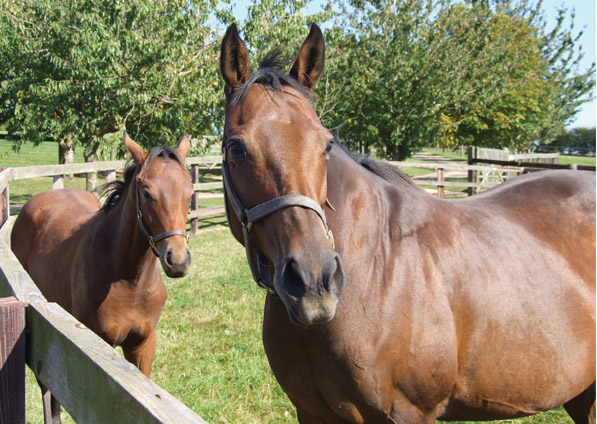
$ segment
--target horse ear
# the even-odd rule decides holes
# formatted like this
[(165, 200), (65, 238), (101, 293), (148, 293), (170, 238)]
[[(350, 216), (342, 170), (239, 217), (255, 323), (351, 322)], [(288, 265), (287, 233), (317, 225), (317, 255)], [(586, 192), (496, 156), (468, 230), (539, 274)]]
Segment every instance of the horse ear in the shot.
[(145, 150), (129, 137), (126, 131), (124, 131), (124, 140), (126, 149), (130, 152), (134, 160), (137, 165), (141, 165), (145, 160), (148, 154)]
[(321, 30), (316, 24), (312, 24), (310, 30), (309, 34), (301, 47), (297, 58), (289, 74), (296, 79), (300, 84), (309, 89), (313, 88), (323, 71), (325, 59), (325, 43)]
[(220, 70), (228, 90), (240, 87), (249, 77), (250, 73), (249, 68), (249, 54), (247, 49), (238, 32), (237, 26), (233, 23), (227, 30), (222, 42), (220, 61)]
[(187, 156), (189, 152), (191, 147), (190, 140), (187, 134), (184, 134), (180, 139), (177, 145), (176, 153), (177, 152), (183, 159)]

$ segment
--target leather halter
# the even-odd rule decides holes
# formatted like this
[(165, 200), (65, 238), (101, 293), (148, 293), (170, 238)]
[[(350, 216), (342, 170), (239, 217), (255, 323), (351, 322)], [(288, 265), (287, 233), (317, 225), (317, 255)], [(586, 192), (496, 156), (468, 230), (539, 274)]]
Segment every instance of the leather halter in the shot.
[(278, 297), (271, 279), (270, 270), (273, 266), (270, 260), (260, 251), (255, 251), (251, 248), (250, 237), (252, 224), (279, 210), (284, 208), (297, 206), (315, 211), (322, 221), (328, 238), (335, 248), (332, 231), (329, 229), (325, 214), (318, 202), (308, 196), (300, 195), (286, 195), (267, 201), (249, 209), (244, 206), (232, 183), (229, 172), (225, 145), (225, 141), (222, 148), (223, 152), (222, 169), (226, 214), (229, 226), (231, 229), (228, 205), (228, 200), (236, 216), (241, 223), (247, 259), (255, 282), (273, 296)]
[(188, 243), (190, 238), (190, 234), (183, 230), (175, 230), (164, 232), (156, 236), (152, 236), (148, 228), (143, 220), (143, 216), (142, 212), (140, 208), (140, 199), (138, 187), (135, 181), (135, 186), (137, 209), (137, 217), (141, 231), (147, 238), (152, 251), (156, 257), (159, 257), (159, 252), (156, 247), (156, 243), (166, 238), (176, 235), (181, 235), (186, 238)]

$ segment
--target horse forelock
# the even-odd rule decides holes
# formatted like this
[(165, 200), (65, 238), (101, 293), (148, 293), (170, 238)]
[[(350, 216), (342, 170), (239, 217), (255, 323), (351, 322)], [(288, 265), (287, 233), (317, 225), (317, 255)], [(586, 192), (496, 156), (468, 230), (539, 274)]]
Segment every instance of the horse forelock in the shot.
[(170, 147), (165, 146), (153, 147), (142, 165), (139, 171), (139, 177), (144, 179), (153, 161), (159, 157), (161, 157), (166, 165), (169, 161), (169, 159), (174, 159), (176, 163), (177, 161), (181, 166), (185, 167), (185, 162), (176, 151), (176, 150)]
[(249, 77), (247, 81), (240, 87), (236, 90), (229, 104), (229, 108), (233, 108), (242, 101), (251, 87), (256, 84), (262, 85), (273, 91), (282, 92), (285, 86), (293, 88), (303, 95), (308, 99), (312, 97), (309, 89), (303, 86), (293, 77), (284, 72), (282, 68), (286, 65), (281, 57), (281, 50), (275, 49), (268, 53), (262, 61), (257, 71)]
[(167, 164), (171, 158), (185, 168), (185, 161), (172, 147), (162, 146), (152, 148), (146, 159), (140, 167), (132, 160), (127, 163), (123, 175), (123, 181), (119, 180), (108, 183), (103, 186), (102, 190), (107, 196), (103, 206), (102, 210), (106, 211), (110, 210), (119, 203), (136, 174), (141, 178), (145, 177), (151, 164), (156, 158), (161, 157)]

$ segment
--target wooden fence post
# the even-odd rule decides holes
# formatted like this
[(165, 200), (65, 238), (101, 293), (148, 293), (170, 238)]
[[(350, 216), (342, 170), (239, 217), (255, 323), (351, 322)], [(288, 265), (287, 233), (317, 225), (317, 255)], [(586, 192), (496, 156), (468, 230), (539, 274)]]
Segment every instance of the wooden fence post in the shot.
[(442, 199), (443, 199), (445, 194), (444, 191), (444, 185), (442, 184), (445, 180), (444, 175), (444, 169), (442, 168), (437, 168), (437, 178), (438, 182), (437, 191), (437, 196)]
[[(467, 165), (474, 165), (473, 159), (474, 160), (476, 156), (476, 146), (469, 146), (467, 153)], [(467, 178), (469, 183), (477, 183), (477, 178), (476, 171), (468, 170), (467, 175), (468, 173), (468, 178)], [(468, 196), (471, 196), (475, 194), (475, 189), (472, 187), (467, 188)]]
[[(195, 184), (199, 183), (199, 165), (191, 165), (191, 173), (192, 183)], [(191, 213), (192, 213), (198, 210), (198, 193), (196, 190), (191, 197)], [(198, 218), (195, 217), (191, 219), (191, 235), (198, 235)]]
[[(9, 195), (9, 186), (7, 185), (5, 189), (0, 193), (0, 228), (6, 221), (10, 217)], [(0, 172), (7, 168), (0, 167)]]
[(64, 188), (64, 184), (63, 182), (64, 180), (62, 175), (57, 175), (53, 176), (53, 184), (52, 189), (60, 189)]
[(25, 305), (12, 297), (0, 299), (0, 424), (25, 424)]

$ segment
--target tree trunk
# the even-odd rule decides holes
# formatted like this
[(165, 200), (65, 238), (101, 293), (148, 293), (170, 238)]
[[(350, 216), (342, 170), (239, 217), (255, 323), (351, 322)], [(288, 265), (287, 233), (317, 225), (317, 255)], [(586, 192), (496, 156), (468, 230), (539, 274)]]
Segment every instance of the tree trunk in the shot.
[[(64, 138), (59, 141), (59, 164), (69, 164), (74, 163), (75, 159), (75, 144), (73, 140), (72, 135), (69, 134)], [(73, 174), (68, 174), (66, 178), (73, 179)]]
[[(97, 160), (100, 144), (92, 140), (88, 142), (84, 153), (85, 161), (88, 162), (94, 162)], [(98, 188), (97, 184), (98, 178), (97, 172), (86, 173), (86, 190), (95, 194), (98, 195)]]

